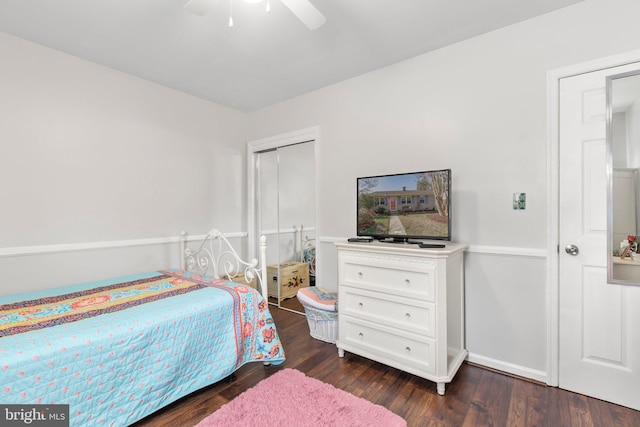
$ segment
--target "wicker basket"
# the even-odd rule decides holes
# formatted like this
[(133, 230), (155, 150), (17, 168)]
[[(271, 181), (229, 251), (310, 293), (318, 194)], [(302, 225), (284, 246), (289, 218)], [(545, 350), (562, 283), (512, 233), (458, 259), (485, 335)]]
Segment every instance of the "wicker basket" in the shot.
[(308, 323), (310, 331), (310, 335), (314, 338), (330, 343), (335, 343), (337, 339), (338, 329), (337, 311), (331, 311), (321, 310), (304, 303), (302, 303)]

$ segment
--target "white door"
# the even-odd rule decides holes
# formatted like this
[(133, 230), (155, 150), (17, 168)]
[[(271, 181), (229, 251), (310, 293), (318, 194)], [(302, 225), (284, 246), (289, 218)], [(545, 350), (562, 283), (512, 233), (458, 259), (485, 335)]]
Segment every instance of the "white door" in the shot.
[[(604, 70), (563, 79), (560, 83), (559, 132), (560, 168), (559, 211), (559, 387), (640, 410), (640, 287), (607, 284), (606, 233), (606, 99), (605, 92), (606, 76), (623, 72), (640, 67), (631, 65)], [(567, 245), (576, 245), (578, 253), (572, 256), (564, 250)]]

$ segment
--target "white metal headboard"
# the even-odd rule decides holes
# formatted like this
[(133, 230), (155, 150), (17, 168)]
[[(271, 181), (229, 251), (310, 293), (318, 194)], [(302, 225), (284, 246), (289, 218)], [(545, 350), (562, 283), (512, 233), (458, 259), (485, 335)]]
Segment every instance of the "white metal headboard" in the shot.
[[(300, 262), (306, 262), (305, 256), (305, 252), (307, 249), (311, 249), (315, 247), (315, 238), (310, 238), (308, 235), (303, 238), (303, 231), (304, 227), (302, 223), (300, 226), (300, 233), (299, 240), (300, 247), (299, 254)], [(315, 277), (316, 272), (315, 269), (315, 263), (309, 263), (309, 272), (311, 276)], [(295, 225), (294, 228), (295, 231)]]
[(257, 277), (258, 289), (267, 303), (268, 297), (266, 275), (266, 236), (261, 236), (259, 245), (260, 261), (253, 259), (249, 262), (242, 260), (226, 238), (220, 231), (213, 229), (206, 236), (195, 251), (187, 248), (187, 234), (183, 231), (180, 239), (181, 261), (181, 268), (186, 271), (197, 271), (204, 277), (218, 279), (225, 275), (231, 278), (237, 277), (242, 273), (246, 282), (250, 283)]

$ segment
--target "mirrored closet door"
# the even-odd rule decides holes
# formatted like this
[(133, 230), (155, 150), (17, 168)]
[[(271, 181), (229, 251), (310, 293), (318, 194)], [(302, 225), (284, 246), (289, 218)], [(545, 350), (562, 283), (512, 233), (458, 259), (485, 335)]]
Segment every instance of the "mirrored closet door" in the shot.
[(267, 236), (267, 277), (269, 292), (269, 302), (282, 308), (300, 312), (305, 312), (296, 296), (299, 289), (315, 285), (316, 271), (315, 253), (316, 245), (316, 174), (315, 141), (305, 141), (254, 152), (256, 212), (257, 234)]

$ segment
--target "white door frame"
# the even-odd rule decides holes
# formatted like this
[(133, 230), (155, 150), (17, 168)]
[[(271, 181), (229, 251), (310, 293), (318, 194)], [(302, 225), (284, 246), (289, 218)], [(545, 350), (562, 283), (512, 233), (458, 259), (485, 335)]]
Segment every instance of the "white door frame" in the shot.
[(547, 271), (547, 348), (548, 352), (547, 363), (547, 385), (558, 386), (559, 380), (559, 248), (559, 114), (559, 87), (561, 79), (577, 75), (620, 66), (635, 62), (640, 62), (640, 50), (628, 52), (566, 67), (547, 72), (547, 163), (548, 167), (547, 192), (547, 258), (548, 262)]

